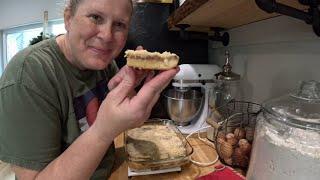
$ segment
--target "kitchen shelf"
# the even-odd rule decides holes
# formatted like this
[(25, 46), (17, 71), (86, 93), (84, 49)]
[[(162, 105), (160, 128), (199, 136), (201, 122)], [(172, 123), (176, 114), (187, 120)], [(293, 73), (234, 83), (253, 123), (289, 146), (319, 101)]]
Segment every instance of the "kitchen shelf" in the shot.
[[(192, 26), (188, 30), (204, 32), (208, 32), (210, 30), (209, 27), (220, 27), (226, 29), (230, 29), (234, 28), (251, 23), (263, 20), (274, 17), (279, 16), (279, 14), (275, 13), (270, 14), (263, 11), (256, 5), (255, 0), (186, 0), (180, 7), (175, 10), (173, 14), (169, 17), (168, 22), (168, 26), (170, 30), (179, 30), (174, 25), (181, 24), (188, 24)], [(277, 2), (302, 10), (307, 10), (308, 6), (301, 5), (297, 0), (277, 0)]]

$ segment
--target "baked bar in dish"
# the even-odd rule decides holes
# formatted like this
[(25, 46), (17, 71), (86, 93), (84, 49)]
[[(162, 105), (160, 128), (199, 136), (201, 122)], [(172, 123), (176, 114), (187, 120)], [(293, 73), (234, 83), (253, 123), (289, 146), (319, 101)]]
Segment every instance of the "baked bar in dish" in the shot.
[(155, 161), (158, 160), (173, 159), (186, 156), (186, 151), (185, 146), (181, 139), (177, 135), (175, 131), (169, 127), (165, 125), (145, 125), (141, 127), (129, 130), (127, 133), (127, 150), (128, 154), (131, 159), (140, 160), (151, 160)]

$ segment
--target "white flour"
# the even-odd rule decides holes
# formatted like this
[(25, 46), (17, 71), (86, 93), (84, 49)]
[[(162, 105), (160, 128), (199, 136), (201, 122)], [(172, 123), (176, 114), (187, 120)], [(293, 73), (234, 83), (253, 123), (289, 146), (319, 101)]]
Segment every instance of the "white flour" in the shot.
[(250, 165), (247, 176), (248, 180), (320, 180), (320, 136), (319, 132), (308, 131), (297, 128), (284, 128), (282, 134), (274, 130), (274, 128), (269, 124), (259, 120), (257, 127), (259, 131), (256, 134), (254, 147), (251, 158)]

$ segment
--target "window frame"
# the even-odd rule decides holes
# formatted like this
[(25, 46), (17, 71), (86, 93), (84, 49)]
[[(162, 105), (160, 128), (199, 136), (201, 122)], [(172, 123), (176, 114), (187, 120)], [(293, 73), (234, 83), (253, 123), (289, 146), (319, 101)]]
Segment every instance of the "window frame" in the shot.
[[(0, 77), (3, 72), (5, 67), (5, 66), (10, 60), (7, 59), (7, 36), (10, 34), (19, 32), (24, 31), (30, 29), (39, 28), (43, 28), (43, 23), (38, 22), (36, 23), (28, 24), (14, 27), (6, 29), (0, 30), (0, 41), (3, 43), (0, 43), (1, 56), (0, 57)], [(63, 19), (53, 19), (55, 20), (50, 20), (48, 23), (47, 31), (48, 33), (52, 33), (52, 26), (56, 24), (59, 24), (64, 23)]]
[(0, 54), (0, 76), (4, 70), (4, 47), (3, 49), (4, 44), (3, 37), (4, 39), (3, 30), (0, 30), (0, 43), (1, 41), (0, 46), (0, 51), (1, 49)]

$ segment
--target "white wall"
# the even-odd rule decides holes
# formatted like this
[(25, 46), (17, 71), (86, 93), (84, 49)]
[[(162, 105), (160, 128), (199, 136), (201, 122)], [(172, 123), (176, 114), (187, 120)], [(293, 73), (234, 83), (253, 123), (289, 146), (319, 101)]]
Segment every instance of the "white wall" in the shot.
[(39, 22), (43, 22), (43, 13), (46, 9), (49, 15), (49, 19), (58, 19), (63, 17), (63, 14), (64, 0), (0, 0), (0, 29), (4, 29), (14, 27), (21, 25)]
[(230, 45), (226, 48), (217, 43), (210, 43), (209, 54), (210, 59), (209, 62), (222, 66), (224, 61), (224, 52), (226, 49), (230, 51), (232, 58), (232, 64), (235, 72), (240, 73), (244, 79), (244, 91), (246, 100), (254, 101), (260, 103), (267, 99), (284, 94), (295, 88), (299, 81), (312, 79), (320, 81), (320, 38), (313, 33), (312, 27), (299, 20), (283, 16), (240, 27), (229, 31), (231, 39)]

